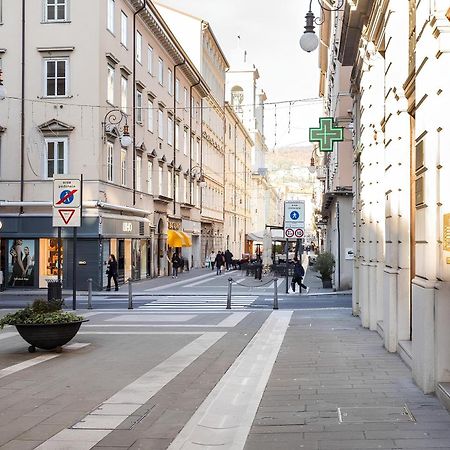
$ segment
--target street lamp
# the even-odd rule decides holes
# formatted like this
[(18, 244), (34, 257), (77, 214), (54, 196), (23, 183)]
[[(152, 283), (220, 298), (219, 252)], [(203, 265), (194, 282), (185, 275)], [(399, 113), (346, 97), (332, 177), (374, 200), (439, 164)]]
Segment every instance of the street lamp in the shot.
[(305, 16), (306, 22), (304, 34), (301, 37), (299, 42), (300, 46), (304, 51), (309, 52), (313, 51), (317, 48), (319, 43), (319, 39), (314, 30), (315, 25), (321, 25), (324, 21), (323, 11), (337, 11), (341, 10), (344, 5), (345, 0), (336, 0), (329, 2), (331, 3), (330, 7), (325, 6), (324, 0), (317, 0), (319, 5), (321, 9), (321, 16), (316, 18), (312, 10), (312, 0), (310, 0), (309, 10)]
[(315, 153), (317, 156), (316, 149), (317, 151), (317, 147), (315, 145), (311, 154), (310, 165), (308, 168), (309, 172), (312, 174), (314, 174), (315, 173), (317, 168), (315, 164)]
[(2, 78), (3, 73), (1, 69), (0, 70), (0, 100), (4, 100), (6, 97), (6, 89), (3, 84), (3, 76)]
[[(132, 144), (133, 140), (129, 133), (129, 127), (127, 122), (128, 116), (122, 111), (118, 109), (114, 109), (106, 113), (102, 123), (103, 133), (103, 139), (106, 140), (106, 134), (114, 129), (117, 129), (122, 147), (127, 147)], [(119, 126), (123, 119), (125, 122), (122, 129)], [(123, 132), (120, 134), (121, 130)]]
[(199, 186), (202, 188), (206, 187), (207, 184), (205, 179), (202, 167), (198, 164), (197, 164), (193, 166), (190, 171), (191, 176), (196, 177), (198, 176), (199, 182)]

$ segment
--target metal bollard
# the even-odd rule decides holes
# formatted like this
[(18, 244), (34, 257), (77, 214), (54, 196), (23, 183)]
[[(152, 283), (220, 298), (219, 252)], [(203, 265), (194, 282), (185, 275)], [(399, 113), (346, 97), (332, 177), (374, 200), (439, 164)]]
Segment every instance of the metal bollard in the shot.
[(132, 279), (130, 278), (128, 278), (128, 309), (133, 309), (132, 291)]
[(228, 287), (227, 300), (227, 304), (226, 309), (231, 309), (231, 300), (232, 282), (232, 278), (229, 278), (228, 281)]
[(87, 308), (89, 309), (93, 309), (92, 306), (92, 278), (90, 278), (87, 280), (88, 284), (88, 291)]
[(273, 308), (274, 310), (278, 310), (278, 287), (277, 285), (278, 279), (276, 276), (274, 279), (274, 299)]

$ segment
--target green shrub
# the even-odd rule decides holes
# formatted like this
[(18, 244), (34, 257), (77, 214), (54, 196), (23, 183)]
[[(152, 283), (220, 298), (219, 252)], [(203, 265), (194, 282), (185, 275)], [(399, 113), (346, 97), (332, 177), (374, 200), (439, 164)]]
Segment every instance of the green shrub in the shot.
[(332, 275), (335, 269), (335, 259), (333, 255), (329, 252), (323, 252), (317, 256), (316, 261), (314, 267), (320, 274), (319, 278), (323, 280), (331, 280)]
[(6, 315), (0, 319), (0, 329), (3, 329), (5, 325), (36, 324), (53, 324), (75, 322), (83, 319), (83, 317), (70, 312), (65, 312), (61, 309), (63, 305), (63, 300), (56, 300), (36, 299), (31, 306), (29, 305), (24, 308), (12, 313)]

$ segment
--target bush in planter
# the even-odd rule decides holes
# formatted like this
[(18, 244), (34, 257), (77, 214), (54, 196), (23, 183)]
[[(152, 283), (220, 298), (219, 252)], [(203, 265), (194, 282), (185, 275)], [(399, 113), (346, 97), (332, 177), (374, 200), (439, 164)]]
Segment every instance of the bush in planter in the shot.
[(62, 310), (63, 300), (56, 300), (36, 299), (31, 306), (29, 305), (22, 309), (21, 309), (14, 313), (10, 313), (1, 318), (0, 319), (0, 329), (3, 329), (5, 325), (58, 324), (76, 322), (83, 320), (83, 317), (70, 312), (66, 312)]
[(321, 278), (323, 283), (324, 287), (331, 287), (331, 283), (332, 275), (335, 269), (335, 259), (333, 255), (329, 252), (323, 252), (317, 256), (315, 264), (315, 268), (320, 274), (319, 278)]

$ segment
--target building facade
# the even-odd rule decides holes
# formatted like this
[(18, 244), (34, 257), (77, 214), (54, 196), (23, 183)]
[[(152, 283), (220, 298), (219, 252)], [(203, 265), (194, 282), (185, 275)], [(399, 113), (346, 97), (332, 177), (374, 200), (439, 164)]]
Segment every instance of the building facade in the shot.
[[(78, 256), (74, 262), (72, 230), (62, 229), (62, 269), (65, 288), (71, 285), (72, 264), (78, 265), (79, 288), (86, 288), (86, 278), (93, 278), (95, 290), (104, 287), (106, 263), (109, 253), (115, 254), (119, 264), (119, 279), (123, 281), (168, 274), (168, 256), (177, 248), (192, 267), (201, 264), (200, 174), (193, 170), (199, 161), (197, 142), (201, 141), (201, 119), (192, 106), (199, 104), (210, 94), (208, 86), (153, 5), (139, 0), (110, 0), (93, 4), (89, 2), (26, 2), (26, 10), (12, 0), (2, 2), (3, 21), (0, 27), (1, 61), (8, 97), (0, 102), (1, 147), (0, 172), (1, 270), (4, 274), (6, 287), (45, 286), (47, 280), (56, 278), (58, 270), (56, 228), (52, 227), (53, 174), (83, 174), (83, 216), (77, 243)], [(26, 25), (26, 43), (21, 47), (22, 18)], [(133, 143), (126, 147), (121, 139), (129, 131)], [(18, 259), (28, 260), (27, 269), (19, 267)], [(21, 62), (24, 66), (23, 78), (21, 74)]]

